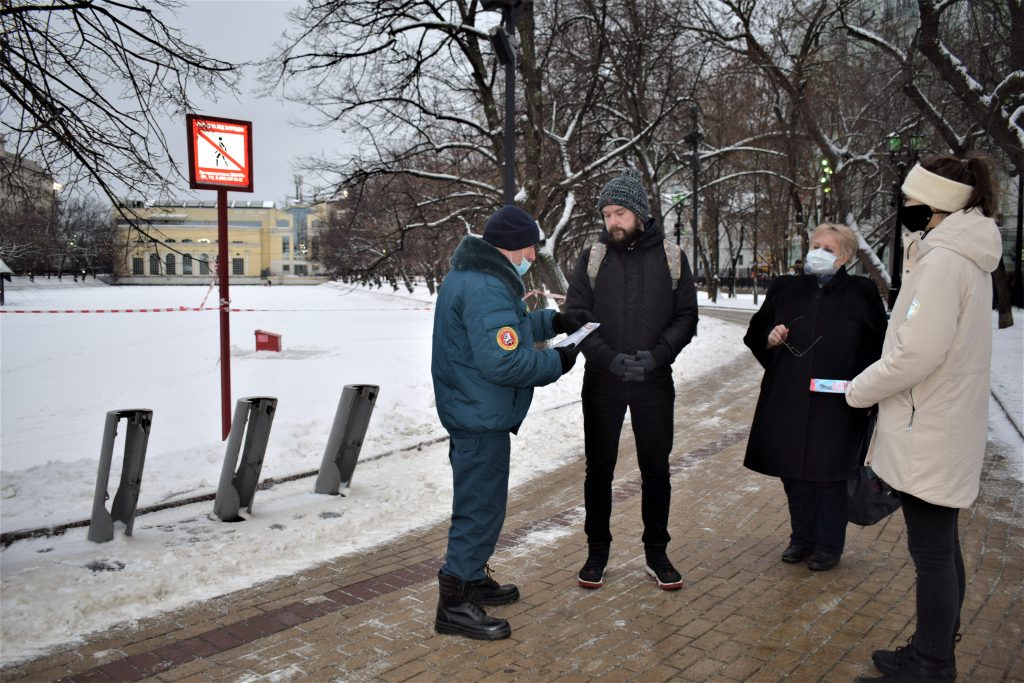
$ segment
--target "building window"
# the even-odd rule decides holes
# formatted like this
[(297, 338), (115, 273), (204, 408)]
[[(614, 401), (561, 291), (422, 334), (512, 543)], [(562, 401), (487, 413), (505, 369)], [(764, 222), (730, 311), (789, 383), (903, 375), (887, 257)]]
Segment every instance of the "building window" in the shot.
[(144, 275), (144, 259), (141, 257), (133, 257), (132, 262), (132, 275)]
[(739, 265), (743, 265), (744, 263), (744, 258), (743, 254), (739, 254), (738, 257), (737, 264)]
[(304, 276), (308, 275), (307, 268), (305, 265), (295, 265), (295, 275)]
[(244, 259), (242, 258), (233, 258), (232, 261), (232, 275), (245, 275)]
[(282, 238), (282, 253), (287, 256), (290, 252), (290, 239), (287, 235)]
[(193, 260), (191, 255), (185, 254), (182, 258), (182, 267), (184, 275), (193, 275)]
[(210, 272), (208, 258), (208, 254), (202, 254), (199, 256), (200, 266), (200, 275), (208, 275)]
[(151, 254), (150, 259), (150, 275), (160, 275), (160, 260), (158, 254)]
[(290, 265), (286, 264), (285, 263), (282, 267), (283, 271), (286, 272), (290, 271)]
[(166, 255), (166, 275), (176, 275), (176, 259), (175, 255), (170, 253)]

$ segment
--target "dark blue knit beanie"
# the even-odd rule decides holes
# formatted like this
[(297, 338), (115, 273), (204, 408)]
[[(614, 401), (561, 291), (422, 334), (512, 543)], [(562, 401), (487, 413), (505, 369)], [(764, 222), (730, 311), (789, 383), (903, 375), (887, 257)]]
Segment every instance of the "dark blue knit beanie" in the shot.
[(536, 245), (541, 239), (541, 232), (535, 219), (527, 211), (515, 206), (504, 206), (489, 217), (485, 224), (483, 235), (483, 239), (493, 246), (513, 251)]

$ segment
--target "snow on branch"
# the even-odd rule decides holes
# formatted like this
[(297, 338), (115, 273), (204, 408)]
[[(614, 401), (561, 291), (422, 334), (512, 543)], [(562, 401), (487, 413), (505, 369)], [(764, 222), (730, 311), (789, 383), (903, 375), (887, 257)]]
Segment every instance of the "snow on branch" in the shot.
[(857, 238), (859, 254), (860, 258), (865, 259), (869, 262), (869, 269), (874, 271), (877, 275), (884, 283), (886, 287), (892, 287), (891, 277), (884, 264), (875, 253), (862, 234), (860, 227), (852, 213), (848, 213), (846, 219), (846, 225), (853, 231)]

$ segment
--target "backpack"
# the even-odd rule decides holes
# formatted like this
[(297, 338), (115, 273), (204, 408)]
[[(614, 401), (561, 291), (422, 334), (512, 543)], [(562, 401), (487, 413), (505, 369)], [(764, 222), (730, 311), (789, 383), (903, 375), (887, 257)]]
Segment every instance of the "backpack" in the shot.
[[(671, 286), (673, 290), (677, 287), (681, 274), (681, 264), (682, 250), (676, 243), (666, 238), (663, 242), (664, 251), (669, 270)], [(587, 267), (587, 274), (591, 290), (595, 285), (598, 271), (607, 253), (607, 245), (602, 242), (596, 242), (591, 246)]]

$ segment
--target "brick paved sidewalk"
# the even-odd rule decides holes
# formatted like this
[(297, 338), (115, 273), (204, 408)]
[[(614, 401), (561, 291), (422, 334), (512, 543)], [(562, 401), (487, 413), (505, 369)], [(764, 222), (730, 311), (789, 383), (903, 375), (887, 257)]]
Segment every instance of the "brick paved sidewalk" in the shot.
[[(788, 519), (781, 483), (743, 469), (741, 462), (761, 370), (753, 360), (743, 355), (700, 384), (684, 381), (679, 388), (670, 553), (686, 583), (682, 591), (662, 592), (644, 572), (640, 528), (640, 490), (631, 433), (625, 434), (616, 481), (612, 556), (603, 589), (591, 592), (577, 587), (574, 578), (586, 555), (582, 524), (582, 458), (511, 493), (507, 524), (492, 565), (499, 580), (517, 582), (523, 595), (519, 603), (491, 609), (513, 625), (511, 639), (486, 643), (433, 633), (436, 573), (445, 544), (446, 524), (412, 533), (372, 552), (339, 558), (318, 568), (96, 636), (84, 644), (0, 672), (2, 680), (299, 681), (590, 681), (848, 681), (870, 669), (870, 650), (902, 643), (913, 630), (913, 567), (906, 550), (902, 516), (898, 513), (874, 528), (849, 527), (846, 553), (837, 569), (820, 574), (778, 561), (788, 538)], [(1022, 485), (1007, 475), (1005, 460), (990, 445), (981, 499), (960, 520), (969, 583), (957, 660), (961, 681), (1024, 681), (1024, 583)]]

